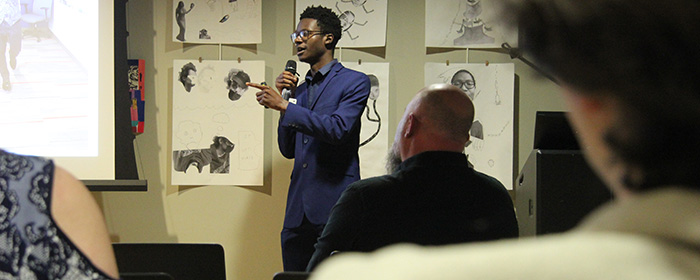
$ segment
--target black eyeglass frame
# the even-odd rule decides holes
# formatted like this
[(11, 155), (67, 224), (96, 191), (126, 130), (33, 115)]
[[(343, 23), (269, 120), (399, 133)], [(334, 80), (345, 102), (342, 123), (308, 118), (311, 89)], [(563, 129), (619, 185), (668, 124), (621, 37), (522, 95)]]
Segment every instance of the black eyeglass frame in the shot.
[(301, 31), (290, 33), (290, 37), (293, 43), (296, 39), (297, 38), (301, 38), (302, 41), (306, 41), (313, 36), (317, 34), (328, 34), (324, 32), (319, 30), (320, 31), (306, 30), (301, 30)]

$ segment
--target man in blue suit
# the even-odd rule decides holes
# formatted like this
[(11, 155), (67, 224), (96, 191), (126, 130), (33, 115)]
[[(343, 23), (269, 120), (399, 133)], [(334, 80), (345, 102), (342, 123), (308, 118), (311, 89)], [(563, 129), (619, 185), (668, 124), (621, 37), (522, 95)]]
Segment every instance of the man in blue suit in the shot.
[(248, 84), (261, 90), (256, 94), (259, 104), (281, 112), (278, 130), (278, 143), (281, 152), (286, 158), (295, 158), (288, 195), (285, 219), (281, 236), (284, 271), (304, 271), (314, 251), (314, 246), (326, 223), (331, 209), (347, 186), (351, 183), (360, 179), (358, 153), (361, 115), (366, 105), (370, 90), (370, 81), (365, 74), (346, 68), (333, 57), (334, 49), (342, 33), (340, 20), (330, 8), (312, 6), (305, 9), (295, 32), (291, 34), (299, 60), (309, 64), (310, 68), (303, 83), (297, 86), (298, 78), (288, 70), (278, 76), (275, 86), (280, 93), (287, 88), (291, 93), (289, 99), (285, 99), (276, 91), (268, 86), (250, 83)]

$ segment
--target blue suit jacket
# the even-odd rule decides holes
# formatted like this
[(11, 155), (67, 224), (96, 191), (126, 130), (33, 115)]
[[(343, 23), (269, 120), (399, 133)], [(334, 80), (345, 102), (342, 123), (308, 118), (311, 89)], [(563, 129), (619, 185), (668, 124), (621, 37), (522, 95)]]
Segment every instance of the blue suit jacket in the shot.
[(302, 83), (296, 90), (297, 104), (289, 104), (285, 114), (280, 119), (278, 130), (278, 146), (284, 157), (295, 159), (288, 194), (284, 228), (293, 228), (299, 226), (305, 213), (310, 222), (317, 225), (326, 224), (331, 209), (347, 186), (360, 178), (358, 148), (359, 148), (360, 118), (368, 99), (370, 87), (369, 79), (365, 74), (343, 67), (341, 63), (336, 63), (316, 90), (314, 104), (308, 105), (308, 83)]

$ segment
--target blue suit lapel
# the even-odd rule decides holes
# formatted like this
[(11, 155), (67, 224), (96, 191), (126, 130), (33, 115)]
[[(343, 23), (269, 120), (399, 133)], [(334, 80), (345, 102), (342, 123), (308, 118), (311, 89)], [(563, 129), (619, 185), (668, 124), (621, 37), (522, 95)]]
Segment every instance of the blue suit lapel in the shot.
[[(321, 98), (322, 98), (322, 94), (325, 92), (325, 88), (336, 75), (343, 67), (341, 63), (337, 62), (331, 69), (328, 74), (323, 81), (316, 90), (315, 93), (315, 99), (311, 102), (313, 102), (309, 108), (309, 109), (313, 110), (313, 109)], [(308, 93), (307, 96), (307, 103), (311, 101), (308, 100)]]

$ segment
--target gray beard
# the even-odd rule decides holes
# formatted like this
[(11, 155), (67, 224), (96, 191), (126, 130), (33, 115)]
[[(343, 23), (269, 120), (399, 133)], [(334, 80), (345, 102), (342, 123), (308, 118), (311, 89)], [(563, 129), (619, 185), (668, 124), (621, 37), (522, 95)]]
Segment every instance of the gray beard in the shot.
[(392, 174), (397, 171), (402, 161), (395, 143), (393, 143), (391, 148), (387, 154), (386, 159), (386, 169), (388, 173), (388, 174)]

